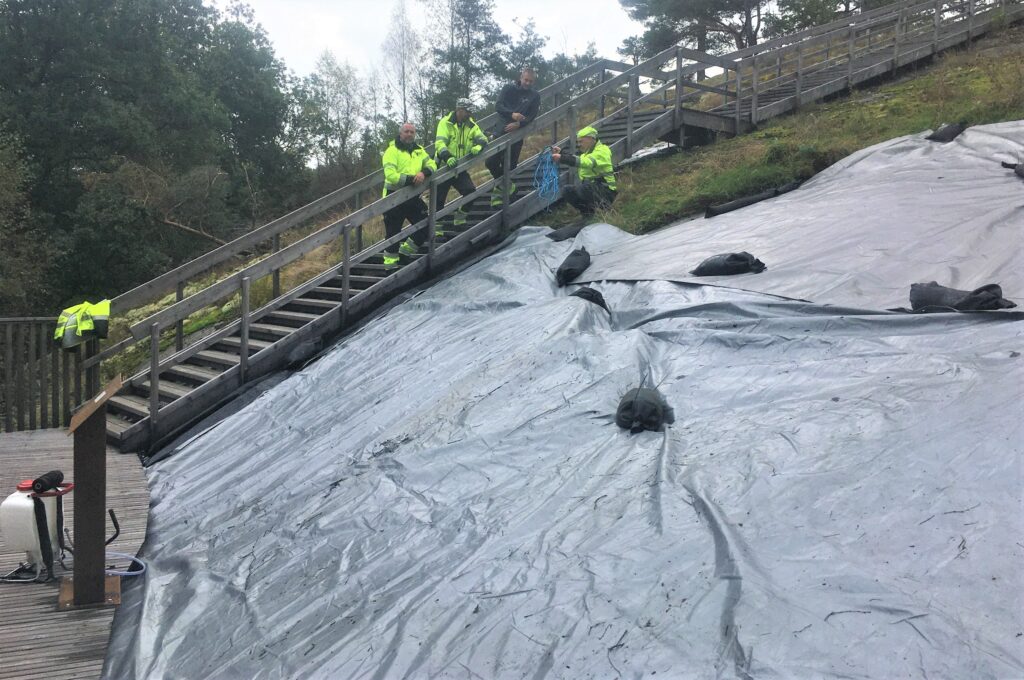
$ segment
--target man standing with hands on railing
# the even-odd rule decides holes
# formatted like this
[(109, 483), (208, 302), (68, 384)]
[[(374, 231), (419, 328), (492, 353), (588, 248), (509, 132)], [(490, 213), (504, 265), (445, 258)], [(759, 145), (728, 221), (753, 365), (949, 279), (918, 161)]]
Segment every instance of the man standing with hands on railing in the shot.
[[(439, 167), (455, 168), (462, 159), (478, 155), (487, 143), (487, 139), (478, 125), (471, 116), (473, 105), (471, 100), (464, 98), (458, 100), (455, 110), (440, 119), (438, 124), (435, 142), (435, 154)], [(450, 188), (454, 186), (463, 197), (475, 192), (476, 188), (467, 171), (463, 170), (450, 179), (439, 184), (436, 201), (436, 210), (440, 211), (444, 207)], [(453, 222), (456, 227), (464, 225), (467, 220), (467, 213), (460, 207), (453, 215)]]
[[(502, 90), (496, 104), (496, 110), (499, 120), (492, 134), (492, 139), (517, 131), (535, 119), (538, 114), (540, 103), (540, 94), (532, 89), (536, 79), (536, 73), (531, 67), (524, 67), (517, 82), (507, 84)], [(499, 153), (488, 158), (485, 163), (493, 178), (500, 179), (504, 173), (504, 153)], [(523, 139), (511, 145), (509, 173), (516, 168), (523, 144)], [(491, 205), (495, 207), (503, 205), (503, 194), (499, 183), (493, 189), (491, 195)], [(510, 195), (516, 191), (513, 183), (510, 187)]]
[[(421, 145), (415, 142), (416, 127), (409, 121), (401, 125), (398, 137), (391, 141), (382, 158), (385, 183), (383, 196), (408, 186), (423, 186), (425, 181), (436, 169), (436, 165)], [(398, 235), (406, 218), (412, 224), (427, 218), (428, 208), (419, 194), (385, 212), (383, 216), (386, 238)], [(415, 254), (428, 238), (425, 229), (420, 229), (403, 242), (390, 245), (383, 254), (383, 264), (388, 267), (398, 266), (399, 252), (408, 255)]]
[(585, 219), (591, 217), (598, 208), (605, 209), (613, 203), (617, 194), (617, 188), (610, 148), (599, 141), (596, 129), (588, 125), (577, 132), (578, 155), (562, 153), (560, 147), (552, 146), (552, 158), (554, 162), (577, 167), (581, 184), (577, 186), (566, 186), (562, 197), (577, 209)]

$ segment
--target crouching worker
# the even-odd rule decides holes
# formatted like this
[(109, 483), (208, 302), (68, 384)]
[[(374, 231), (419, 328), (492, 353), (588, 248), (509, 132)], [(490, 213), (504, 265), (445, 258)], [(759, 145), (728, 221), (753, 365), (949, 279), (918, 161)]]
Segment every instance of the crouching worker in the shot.
[[(408, 186), (422, 186), (426, 180), (436, 169), (435, 163), (421, 146), (415, 142), (416, 129), (412, 123), (406, 122), (400, 128), (398, 137), (391, 141), (382, 158), (385, 182), (383, 196)], [(383, 213), (383, 217), (387, 239), (396, 235), (402, 230), (405, 219), (414, 224), (426, 218), (428, 211), (427, 205), (419, 194)], [(411, 237), (400, 244), (395, 243), (387, 247), (383, 257), (384, 266), (396, 266), (399, 262), (399, 252), (412, 256), (425, 244), (428, 235), (425, 228), (413, 233)]]
[(563, 195), (566, 201), (579, 210), (583, 217), (591, 217), (597, 209), (605, 209), (613, 203), (617, 194), (617, 186), (613, 168), (611, 151), (609, 147), (598, 140), (598, 134), (595, 128), (588, 126), (581, 129), (577, 134), (578, 155), (562, 153), (559, 147), (552, 147), (552, 161), (577, 167), (581, 185), (566, 186)]
[[(437, 163), (454, 169), (462, 159), (478, 155), (487, 143), (487, 138), (471, 115), (473, 105), (470, 99), (459, 99), (455, 109), (440, 120), (437, 127), (435, 147)], [(475, 192), (476, 188), (468, 172), (464, 170), (438, 186), (436, 202), (436, 210), (440, 211), (444, 206), (450, 189), (454, 186), (463, 197)], [(454, 212), (453, 221), (455, 227), (464, 225), (467, 220), (467, 213), (460, 207)]]

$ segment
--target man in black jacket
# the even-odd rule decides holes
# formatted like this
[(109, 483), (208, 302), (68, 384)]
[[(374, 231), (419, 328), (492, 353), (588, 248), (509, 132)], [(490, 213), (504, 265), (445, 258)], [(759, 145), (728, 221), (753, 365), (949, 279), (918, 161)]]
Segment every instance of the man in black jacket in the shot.
[[(503, 88), (496, 104), (496, 111), (499, 115), (499, 121), (492, 133), (492, 139), (513, 132), (530, 123), (537, 117), (540, 104), (540, 94), (532, 89), (537, 77), (533, 68), (527, 67), (522, 70), (518, 82), (508, 84)], [(486, 165), (494, 179), (502, 178), (504, 172), (504, 152), (489, 157), (486, 161)], [(517, 166), (523, 143), (522, 139), (511, 145), (510, 172)], [(503, 204), (502, 194), (500, 185), (496, 185), (491, 195), (491, 205), (497, 207)], [(511, 187), (511, 193), (516, 192), (514, 183)]]

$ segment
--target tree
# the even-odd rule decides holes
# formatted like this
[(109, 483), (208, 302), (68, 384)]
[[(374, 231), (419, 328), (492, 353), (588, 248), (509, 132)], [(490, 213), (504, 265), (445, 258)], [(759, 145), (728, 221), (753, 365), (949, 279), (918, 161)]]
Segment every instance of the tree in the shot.
[(330, 51), (326, 51), (317, 59), (315, 72), (309, 79), (308, 85), (315, 105), (318, 109), (318, 118), (315, 129), (318, 137), (316, 146), (318, 162), (323, 165), (342, 165), (351, 164), (351, 146), (359, 131), (363, 109), (361, 83), (356, 70), (346, 62), (339, 63)]
[(728, 38), (738, 50), (756, 44), (762, 27), (762, 8), (768, 4), (768, 0), (619, 0), (621, 4), (633, 18), (644, 23), (649, 29), (657, 27), (671, 27), (679, 42), (696, 42), (697, 49), (708, 51), (713, 48), (713, 36), (718, 35)]
[(794, 33), (811, 27), (827, 23), (835, 19), (842, 13), (850, 11), (850, 2), (842, 3), (833, 0), (778, 0), (776, 13), (767, 17), (765, 24), (765, 36), (774, 37)]
[(42, 313), (48, 305), (53, 305), (52, 288), (46, 276), (47, 267), (52, 255), (52, 248), (30, 210), (27, 190), (32, 180), (29, 164), (24, 160), (20, 145), (16, 139), (0, 129), (0, 243), (4, 244), (0, 250), (0, 316), (36, 315)]
[(410, 120), (410, 115), (413, 84), (417, 78), (420, 67), (420, 55), (422, 47), (422, 41), (408, 17), (408, 11), (404, 0), (399, 0), (392, 13), (390, 28), (383, 43), (384, 53), (384, 63), (399, 98), (402, 122)]

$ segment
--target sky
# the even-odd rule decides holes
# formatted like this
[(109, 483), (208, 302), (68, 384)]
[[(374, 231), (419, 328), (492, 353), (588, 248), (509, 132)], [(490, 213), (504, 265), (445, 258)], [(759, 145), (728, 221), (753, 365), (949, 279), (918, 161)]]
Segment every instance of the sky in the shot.
[[(244, 0), (251, 6), (274, 46), (276, 55), (297, 75), (304, 76), (312, 72), (317, 57), (328, 48), (341, 61), (347, 61), (363, 73), (381, 61), (381, 44), (388, 31), (391, 14), (398, 0)], [(589, 41), (593, 41), (601, 57), (619, 59), (616, 51), (625, 38), (642, 32), (643, 27), (629, 18), (617, 0), (495, 0), (494, 16), (506, 34), (518, 36), (516, 22), (522, 24), (533, 17), (537, 32), (549, 38), (544, 56), (550, 57), (559, 52), (575, 53), (585, 51)], [(414, 23), (425, 21), (424, 7), (421, 0), (405, 0)], [(223, 8), (227, 4), (225, 0), (214, 0), (213, 4)]]

